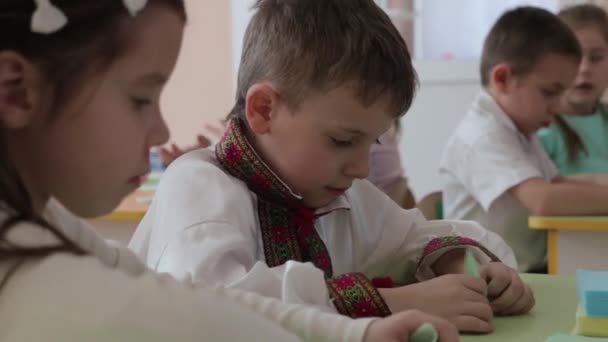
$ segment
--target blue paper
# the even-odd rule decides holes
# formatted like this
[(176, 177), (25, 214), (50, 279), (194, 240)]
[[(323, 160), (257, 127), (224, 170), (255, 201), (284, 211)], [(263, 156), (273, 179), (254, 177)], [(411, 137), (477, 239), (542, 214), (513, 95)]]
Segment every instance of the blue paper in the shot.
[(608, 272), (601, 272), (585, 270), (577, 270), (576, 277), (577, 291), (580, 303), (583, 307), (584, 311), (588, 316), (595, 317), (608, 317)]

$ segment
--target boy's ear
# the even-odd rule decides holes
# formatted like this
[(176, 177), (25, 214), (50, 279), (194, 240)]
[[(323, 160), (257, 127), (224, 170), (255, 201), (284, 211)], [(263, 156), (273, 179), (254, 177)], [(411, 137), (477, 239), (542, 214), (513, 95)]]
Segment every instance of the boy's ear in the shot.
[(246, 119), (252, 131), (257, 134), (264, 134), (270, 131), (271, 121), (279, 105), (280, 100), (280, 96), (273, 86), (269, 83), (263, 82), (265, 83), (257, 83), (250, 87), (246, 96), (245, 113)]
[(490, 75), (490, 83), (494, 89), (500, 93), (504, 93), (508, 91), (509, 87), (513, 81), (513, 76), (512, 69), (510, 65), (505, 63), (495, 65), (491, 70)]
[(40, 88), (41, 77), (36, 68), (22, 56), (12, 51), (2, 51), (0, 54), (0, 124), (9, 129), (19, 129), (27, 126), (32, 121), (36, 107), (41, 99)]

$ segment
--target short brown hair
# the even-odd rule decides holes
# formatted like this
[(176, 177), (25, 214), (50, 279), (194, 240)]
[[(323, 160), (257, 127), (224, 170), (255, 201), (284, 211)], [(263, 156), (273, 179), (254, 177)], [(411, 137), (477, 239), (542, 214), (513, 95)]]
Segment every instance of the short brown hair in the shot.
[(388, 94), (390, 98), (390, 112), (396, 117), (403, 115), (411, 105), (417, 84), (417, 78), (405, 41), (384, 11), (371, 0), (258, 0), (254, 7), (256, 11), (247, 29), (244, 39), (235, 103), (228, 117), (240, 117), (244, 115), (245, 100), (248, 89), (257, 82), (264, 81), (274, 82), (286, 103), (294, 108), (307, 96), (315, 92), (328, 90), (348, 82), (355, 82), (359, 99), (364, 106), (374, 103), (381, 95)]
[(489, 82), (489, 74), (492, 68), (498, 64), (505, 63), (510, 65), (514, 74), (522, 75), (530, 72), (541, 59), (549, 54), (556, 54), (573, 58), (580, 62), (582, 54), (580, 46), (575, 35), (557, 16), (546, 10), (540, 8), (524, 6), (505, 12), (492, 27), (484, 42), (480, 70), (482, 85), (487, 86)]
[(574, 30), (591, 26), (597, 27), (598, 31), (603, 35), (604, 39), (608, 42), (608, 15), (604, 9), (598, 6), (590, 4), (582, 4), (580, 5), (576, 5), (563, 8), (558, 14), (558, 17), (573, 30)]

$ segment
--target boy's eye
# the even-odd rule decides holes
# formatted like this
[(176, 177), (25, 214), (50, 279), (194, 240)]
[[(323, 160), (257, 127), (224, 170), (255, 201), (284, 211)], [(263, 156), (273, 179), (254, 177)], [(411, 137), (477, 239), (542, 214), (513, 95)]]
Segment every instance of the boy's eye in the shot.
[(561, 92), (556, 90), (542, 89), (541, 91), (543, 95), (543, 96), (548, 97), (554, 97), (559, 95), (560, 93)]
[(344, 140), (333, 138), (331, 138), (331, 139), (335, 146), (340, 147), (349, 147), (353, 145), (353, 141), (351, 140)]
[(589, 60), (593, 63), (601, 62), (604, 58), (604, 56), (602, 55), (591, 55), (589, 58)]
[(142, 110), (146, 108), (147, 106), (151, 105), (152, 101), (148, 99), (139, 97), (131, 97), (131, 101), (133, 105), (133, 107), (137, 110)]

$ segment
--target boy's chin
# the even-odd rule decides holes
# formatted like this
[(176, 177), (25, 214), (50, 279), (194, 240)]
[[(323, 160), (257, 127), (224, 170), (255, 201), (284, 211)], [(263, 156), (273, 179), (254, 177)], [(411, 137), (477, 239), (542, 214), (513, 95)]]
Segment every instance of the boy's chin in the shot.
[(315, 209), (322, 208), (328, 205), (333, 202), (335, 198), (324, 196), (326, 197), (310, 198), (311, 199), (304, 198), (303, 200), (303, 204), (308, 207), (311, 208)]

